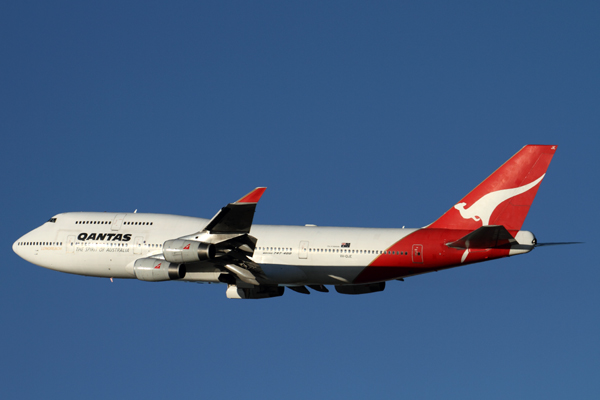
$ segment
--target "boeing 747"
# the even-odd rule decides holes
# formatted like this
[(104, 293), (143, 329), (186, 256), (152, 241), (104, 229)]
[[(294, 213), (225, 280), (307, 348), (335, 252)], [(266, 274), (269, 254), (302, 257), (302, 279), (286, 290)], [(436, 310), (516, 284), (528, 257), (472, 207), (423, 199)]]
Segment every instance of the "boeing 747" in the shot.
[(55, 215), (42, 225), (23, 236), (14, 243), (13, 250), (24, 260), (48, 269), (80, 275), (109, 278), (136, 279), (153, 282), (174, 280), (225, 284), (227, 298), (252, 299), (282, 296), (286, 288), (308, 294), (308, 288), (327, 293), (327, 285), (333, 285), (337, 292), (344, 294), (365, 294), (384, 290), (386, 281), (399, 280), (411, 276), (530, 252), (537, 244), (532, 232), (520, 230), (557, 147), (550, 145), (527, 145), (438, 219), (426, 227), (414, 229), (345, 228), (339, 227), (252, 225), (256, 206), (266, 188), (259, 187), (237, 201), (222, 208), (212, 219), (160, 214), (128, 213), (72, 212)]

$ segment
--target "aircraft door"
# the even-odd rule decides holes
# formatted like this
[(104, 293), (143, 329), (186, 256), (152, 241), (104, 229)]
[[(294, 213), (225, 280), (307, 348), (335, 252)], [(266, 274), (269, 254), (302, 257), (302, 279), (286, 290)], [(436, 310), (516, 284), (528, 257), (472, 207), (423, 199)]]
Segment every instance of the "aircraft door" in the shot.
[(122, 223), (126, 215), (127, 214), (117, 214), (114, 219), (111, 226), (111, 230), (116, 231), (120, 229), (122, 225)]
[(135, 237), (134, 244), (134, 249), (133, 253), (136, 254), (142, 254), (143, 242), (144, 244), (143, 237)]
[(308, 257), (308, 250), (309, 242), (307, 241), (301, 241), (300, 243), (299, 250), (298, 254), (300, 259), (307, 259)]
[(412, 259), (413, 263), (423, 263), (423, 245), (419, 244), (414, 244), (412, 247)]
[(75, 236), (69, 236), (67, 237), (66, 248), (66, 253), (74, 253), (75, 249)]

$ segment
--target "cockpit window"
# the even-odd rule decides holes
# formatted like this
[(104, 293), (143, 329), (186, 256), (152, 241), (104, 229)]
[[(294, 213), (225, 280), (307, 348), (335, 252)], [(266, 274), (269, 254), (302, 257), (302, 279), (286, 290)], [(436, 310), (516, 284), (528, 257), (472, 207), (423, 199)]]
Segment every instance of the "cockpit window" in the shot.
[(48, 222), (53, 223), (55, 223), (57, 219), (56, 218), (52, 218), (48, 220)]

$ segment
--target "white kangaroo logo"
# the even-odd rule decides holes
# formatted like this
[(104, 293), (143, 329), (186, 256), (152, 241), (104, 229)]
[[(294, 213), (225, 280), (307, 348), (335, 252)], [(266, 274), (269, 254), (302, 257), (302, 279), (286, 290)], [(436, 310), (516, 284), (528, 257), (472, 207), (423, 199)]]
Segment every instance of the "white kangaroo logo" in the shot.
[(524, 193), (537, 185), (544, 178), (545, 174), (543, 174), (540, 178), (526, 185), (520, 187), (500, 190), (493, 192), (491, 192), (483, 196), (468, 208), (465, 209), (466, 202), (459, 203), (454, 206), (460, 213), (464, 219), (472, 219), (476, 221), (482, 221), (482, 226), (489, 225), (489, 221), (492, 214), (501, 203), (511, 198)]

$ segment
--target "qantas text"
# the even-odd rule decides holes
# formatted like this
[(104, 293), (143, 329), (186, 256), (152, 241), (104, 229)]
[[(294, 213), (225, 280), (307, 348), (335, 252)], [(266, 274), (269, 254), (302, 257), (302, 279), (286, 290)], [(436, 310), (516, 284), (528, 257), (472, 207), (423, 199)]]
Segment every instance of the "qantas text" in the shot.
[(103, 233), (93, 233), (89, 234), (85, 233), (80, 233), (77, 238), (80, 241), (87, 241), (91, 240), (102, 241), (106, 240), (107, 241), (119, 241), (128, 242), (131, 238), (131, 234), (125, 234)]

